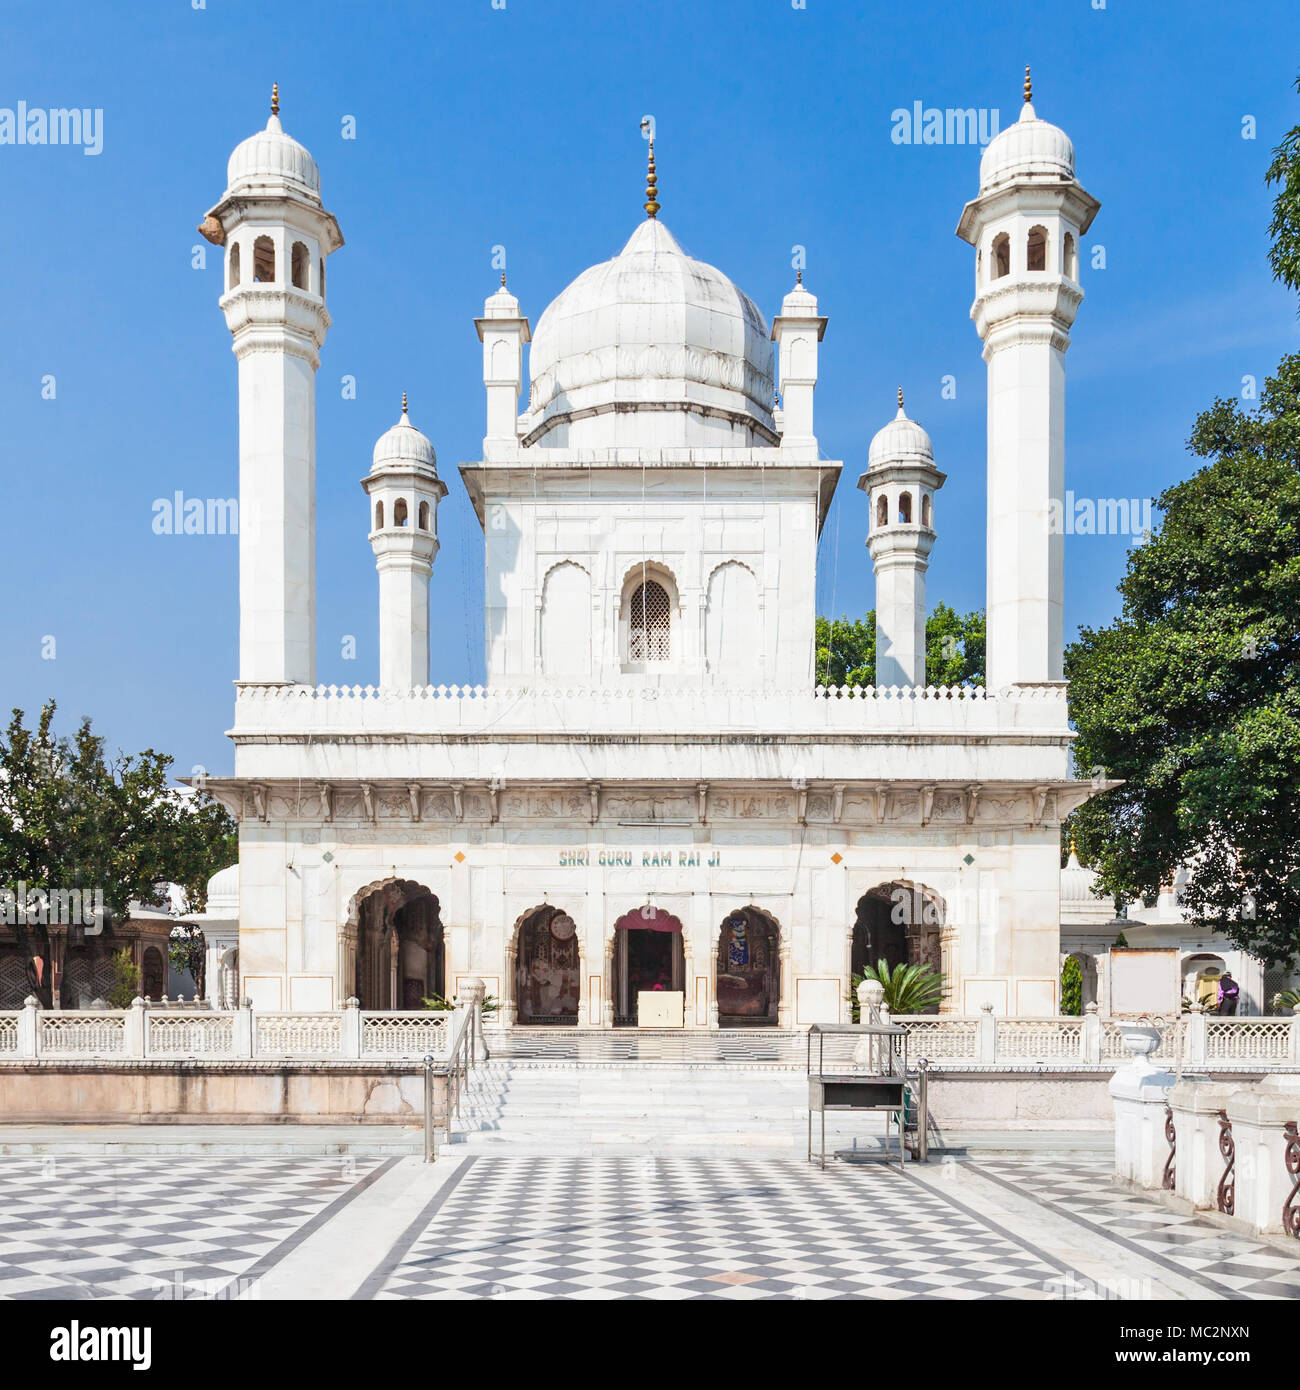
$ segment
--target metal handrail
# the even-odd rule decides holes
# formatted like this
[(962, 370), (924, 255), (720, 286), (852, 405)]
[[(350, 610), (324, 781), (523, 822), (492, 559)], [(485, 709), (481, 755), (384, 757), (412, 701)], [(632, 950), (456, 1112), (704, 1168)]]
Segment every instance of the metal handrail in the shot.
[[(459, 1120), (462, 1091), (468, 1087), (469, 1071), (479, 1059), (486, 1061), (490, 1056), (483, 1034), (481, 1004), (477, 1001), (455, 1010), (446, 1062), (446, 1108), (448, 1128), (453, 1111)], [(433, 1083), (435, 1058), (430, 1053), (424, 1060), (425, 1096), (425, 1162), (433, 1162), (436, 1157), (433, 1116)]]

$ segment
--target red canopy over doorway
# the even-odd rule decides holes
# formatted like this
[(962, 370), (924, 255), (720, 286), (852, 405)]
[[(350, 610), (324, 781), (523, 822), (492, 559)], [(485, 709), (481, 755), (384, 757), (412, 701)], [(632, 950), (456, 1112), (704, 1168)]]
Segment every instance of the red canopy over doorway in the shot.
[(624, 914), (614, 924), (615, 930), (645, 930), (680, 934), (683, 930), (681, 921), (672, 914), (652, 908), (638, 908)]

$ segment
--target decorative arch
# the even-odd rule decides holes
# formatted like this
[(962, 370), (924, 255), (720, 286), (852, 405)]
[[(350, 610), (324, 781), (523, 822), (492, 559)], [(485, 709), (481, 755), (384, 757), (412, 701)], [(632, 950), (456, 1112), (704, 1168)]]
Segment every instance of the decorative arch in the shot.
[(1026, 243), (1026, 269), (1030, 272), (1042, 272), (1047, 270), (1048, 242), (1047, 229), (1041, 225), (1034, 225), (1028, 232)]
[(668, 567), (659, 562), (646, 560), (630, 567), (624, 577), (621, 589), (619, 628), (619, 649), (624, 667), (670, 669), (678, 658), (680, 645), (680, 600), (676, 578)]
[(758, 682), (763, 647), (761, 625), (758, 578), (749, 564), (731, 558), (716, 566), (709, 575), (706, 585), (705, 639), (706, 666), (713, 681), (755, 686)]
[(723, 918), (718, 929), (714, 991), (720, 1027), (779, 1025), (782, 1016), (783, 958), (781, 925), (771, 913), (751, 903), (731, 910)]
[(539, 662), (542, 673), (548, 676), (589, 675), (592, 661), (591, 620), (591, 577), (587, 568), (575, 560), (566, 559), (552, 565), (543, 576), (539, 618)]
[(343, 989), (357, 998), (364, 1010), (420, 1010), (426, 997), (445, 994), (445, 935), (438, 898), (431, 889), (415, 880), (391, 877), (368, 884), (351, 897), (344, 931), (345, 953)]
[(238, 239), (231, 242), (228, 258), (227, 289), (233, 289), (239, 286), (241, 277), (241, 248)]
[(426, 531), (430, 530), (430, 503), (426, 500), (420, 500), (418, 508), (418, 523), (419, 529)]
[(647, 901), (629, 909), (615, 919), (610, 930), (606, 954), (607, 984), (615, 1026), (635, 1026), (638, 1022), (638, 995), (643, 992), (670, 991), (685, 994), (687, 945), (684, 924), (676, 914)]
[(276, 253), (273, 239), (267, 235), (257, 236), (253, 244), (253, 282), (272, 284), (276, 279)]
[(884, 527), (888, 525), (888, 519), (889, 507), (887, 494), (883, 492), (878, 495), (876, 506), (876, 523), (877, 527)]
[(507, 1021), (536, 1025), (576, 1026), (580, 1016), (584, 959), (581, 933), (574, 918), (562, 907), (544, 902), (527, 910), (517, 918), (510, 934), (508, 955), (511, 995)]
[(861, 896), (857, 903), (851, 937), (850, 971), (853, 976), (862, 974), (867, 965), (876, 966), (879, 960), (885, 960), (891, 970), (905, 964), (927, 964), (937, 971), (943, 970), (942, 936), (947, 913), (944, 898), (929, 886), (909, 880), (897, 879), (877, 884)]
[(898, 520), (901, 525), (912, 525), (912, 494), (908, 491), (902, 491), (898, 499)]
[(1002, 278), (1010, 274), (1010, 239), (1008, 234), (1004, 232), (997, 235), (993, 240), (991, 248), (992, 268), (991, 279)]
[(382, 499), (378, 499), (375, 505), (375, 530), (381, 530), (384, 528), (384, 504)]
[(293, 242), (291, 253), (291, 282), (294, 287), (304, 291), (309, 290), (309, 280), (310, 254), (306, 245), (302, 241)]

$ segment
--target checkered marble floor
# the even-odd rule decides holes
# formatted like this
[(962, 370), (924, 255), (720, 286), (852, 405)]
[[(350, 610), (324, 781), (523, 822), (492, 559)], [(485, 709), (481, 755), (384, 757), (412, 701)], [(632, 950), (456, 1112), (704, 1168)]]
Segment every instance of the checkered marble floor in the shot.
[(469, 1160), (424, 1228), (371, 1277), (360, 1296), (439, 1299), (642, 1298), (656, 1299), (867, 1298), (1057, 1299), (1068, 1267), (965, 1212), (902, 1174), (873, 1165), (841, 1165), (824, 1173), (801, 1162), (731, 1159), (585, 1159), (519, 1158)]
[(1100, 1232), (1130, 1250), (1194, 1279), (1206, 1289), (1206, 1297), (1293, 1299), (1300, 1297), (1300, 1247), (1293, 1257), (1277, 1247), (1223, 1230), (1205, 1218), (1177, 1213), (1140, 1194), (1110, 1186), (1111, 1162), (1081, 1158), (1065, 1160), (980, 1159), (977, 1170), (1081, 1224)]
[(356, 1191), (379, 1165), (369, 1160), (277, 1157), (228, 1159), (197, 1157), (121, 1158), (0, 1158), (0, 1299), (181, 1298), (229, 1297), (238, 1293), (238, 1280), (250, 1280), (314, 1225), (328, 1219), (332, 1205)]

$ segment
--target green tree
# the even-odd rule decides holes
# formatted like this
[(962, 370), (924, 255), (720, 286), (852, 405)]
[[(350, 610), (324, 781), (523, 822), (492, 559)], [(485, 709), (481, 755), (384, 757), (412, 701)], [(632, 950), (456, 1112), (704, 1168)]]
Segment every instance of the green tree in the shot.
[(124, 1009), (129, 1007), (132, 1001), (139, 993), (141, 972), (139, 967), (133, 962), (130, 950), (122, 949), (112, 953), (113, 981), (106, 1001), (109, 1007), (115, 1009)]
[(1082, 999), (1083, 979), (1081, 965), (1075, 956), (1067, 956), (1061, 971), (1061, 1015), (1066, 1016), (1079, 1016), (1082, 1012)]
[[(107, 753), (104, 739), (93, 733), (90, 720), (85, 718), (70, 739), (54, 734), (55, 704), (48, 702), (34, 730), (27, 728), (23, 711), (15, 709), (0, 742), (0, 886), (13, 895), (21, 882), (30, 890), (77, 890), (85, 894), (101, 894), (107, 917), (105, 932), (126, 921), (131, 900), (149, 900), (162, 880), (183, 885), (196, 911), (204, 907), (207, 877), (237, 857), (235, 825), (230, 816), (204, 792), (181, 798), (168, 786), (171, 758), (150, 749), (138, 754)], [(47, 1005), (50, 1001), (48, 922), (14, 920), (14, 929), (29, 960), (33, 987)]]
[[(1188, 447), (1205, 465), (1157, 499), (1164, 518), (1152, 542), (1132, 552), (1121, 584), (1122, 616), (1107, 628), (1082, 631), (1066, 658), (1080, 766), (1125, 779), (1125, 785), (1084, 805), (1075, 816), (1078, 842), (1106, 887), (1121, 899), (1151, 901), (1181, 863), (1189, 868), (1184, 904), (1196, 918), (1272, 964), (1291, 961), (1300, 945), (1300, 663), (1300, 356), (1288, 355), (1269, 379), (1253, 410), (1234, 399), (1220, 399), (1197, 419)], [(1276, 279), (1300, 292), (1300, 130), (1297, 125), (1276, 149), (1265, 179), (1280, 186), (1274, 206), (1270, 260)]]
[[(926, 682), (933, 685), (971, 683), (984, 684), (985, 620), (982, 610), (962, 615), (942, 601), (927, 617)], [(829, 686), (874, 685), (876, 649), (875, 610), (854, 621), (845, 616), (832, 620), (820, 616), (816, 620), (816, 683)]]

